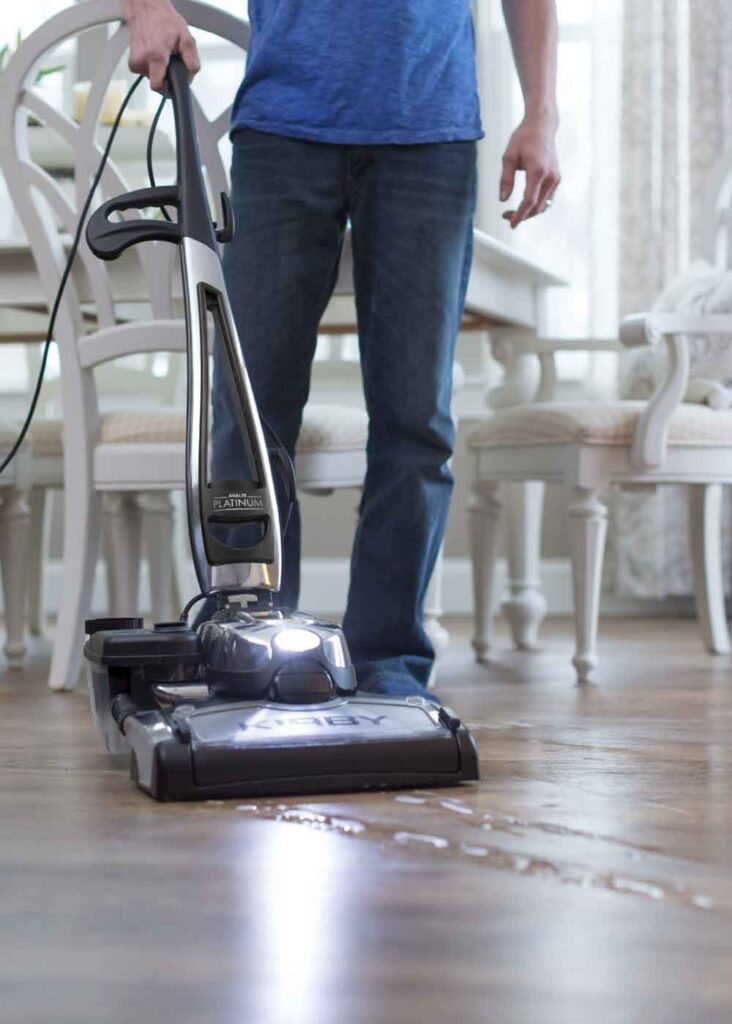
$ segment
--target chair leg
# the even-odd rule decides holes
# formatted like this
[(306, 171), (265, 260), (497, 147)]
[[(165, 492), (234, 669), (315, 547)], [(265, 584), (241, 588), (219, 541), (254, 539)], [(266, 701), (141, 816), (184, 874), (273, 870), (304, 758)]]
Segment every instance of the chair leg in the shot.
[(29, 582), (28, 603), (28, 623), (29, 631), (32, 636), (42, 636), (45, 630), (46, 620), (44, 572), (48, 549), (48, 518), (46, 514), (46, 508), (48, 492), (46, 488), (37, 487), (30, 492), (29, 501), (31, 519), (30, 532), (30, 545), (28, 567)]
[(710, 654), (727, 654), (730, 650), (730, 641), (724, 599), (723, 560), (721, 544), (722, 484), (716, 483), (704, 485), (692, 485), (689, 489), (689, 512), (690, 536), (696, 606), (705, 645)]
[(156, 622), (171, 621), (177, 617), (181, 610), (175, 606), (173, 587), (174, 578), (174, 514), (173, 505), (169, 493), (161, 491), (142, 492), (138, 496), (138, 504), (142, 514), (142, 537), (149, 569), (152, 614)]
[(530, 650), (536, 648), (538, 641), (538, 632), (546, 612), (547, 604), (542, 590), (540, 572), (541, 536), (545, 484), (539, 480), (506, 485), (509, 513), (507, 518), (508, 530), (508, 542), (509, 596), (502, 606), (509, 623), (514, 641), (518, 648)]
[(597, 663), (596, 648), (602, 572), (607, 525), (607, 508), (599, 500), (595, 490), (575, 487), (569, 507), (571, 530), (571, 552), (575, 610), (576, 651), (573, 663), (576, 669), (579, 682), (587, 682)]
[(135, 503), (135, 495), (125, 492), (105, 493), (103, 500), (103, 527), (104, 549), (107, 572), (108, 602), (111, 616), (135, 616), (138, 611), (139, 577), (141, 550), (141, 529), (139, 511)]
[(63, 564), (62, 593), (49, 678), (49, 687), (54, 690), (70, 690), (75, 688), (80, 672), (85, 619), (89, 610), (101, 531), (101, 494), (84, 486), (82, 481), (75, 480), (67, 462), (66, 469)]
[(478, 663), (488, 662), (492, 638), (495, 610), (496, 588), (496, 567), (501, 509), (499, 494), (499, 484), (495, 481), (478, 480), (474, 484), (468, 506), (474, 601), (474, 630), (472, 643)]
[(2, 582), (6, 636), (4, 651), (10, 667), (19, 669), (26, 654), (25, 626), (28, 578), (28, 561), (30, 541), (30, 510), (26, 494), (13, 488), (4, 492), (0, 512), (0, 564), (2, 572)]

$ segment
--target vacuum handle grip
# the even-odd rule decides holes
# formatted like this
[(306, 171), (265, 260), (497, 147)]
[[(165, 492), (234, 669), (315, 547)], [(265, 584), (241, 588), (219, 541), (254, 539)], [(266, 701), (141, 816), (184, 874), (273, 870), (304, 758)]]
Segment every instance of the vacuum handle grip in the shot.
[(167, 81), (173, 107), (176, 137), (177, 169), (181, 236), (193, 238), (217, 252), (216, 239), (204, 181), (198, 144), (189, 75), (181, 57), (176, 54), (171, 57), (168, 68)]
[[(188, 72), (180, 56), (173, 55), (169, 64), (167, 80), (174, 110), (177, 159), (177, 184), (137, 190), (109, 200), (94, 213), (87, 224), (86, 237), (91, 251), (101, 260), (115, 260), (129, 247), (145, 241), (167, 241), (177, 245), (184, 237), (193, 238), (217, 252), (217, 241), (228, 242), (233, 234), (233, 213), (228, 196), (222, 193), (222, 224), (216, 228), (212, 222), (200, 159)], [(177, 222), (144, 218), (132, 220), (112, 221), (109, 216), (121, 210), (174, 206), (179, 210)]]
[(177, 223), (147, 218), (131, 220), (112, 221), (108, 218), (114, 213), (131, 209), (143, 210), (152, 207), (179, 206), (178, 187), (174, 185), (137, 190), (109, 200), (100, 206), (90, 218), (86, 230), (87, 241), (93, 254), (103, 260), (114, 260), (129, 247), (145, 241), (167, 241), (176, 244), (180, 241), (180, 229)]

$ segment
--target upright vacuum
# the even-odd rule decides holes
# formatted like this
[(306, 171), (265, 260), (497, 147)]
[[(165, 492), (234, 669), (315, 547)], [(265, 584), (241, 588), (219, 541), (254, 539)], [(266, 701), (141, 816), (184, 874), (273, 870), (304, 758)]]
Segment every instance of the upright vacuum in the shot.
[[(270, 455), (246, 370), (226, 290), (217, 244), (230, 239), (234, 224), (228, 197), (222, 196), (223, 222), (218, 231), (212, 222), (200, 160), (187, 72), (179, 57), (172, 58), (167, 80), (174, 111), (177, 148), (177, 184), (134, 191), (104, 203), (89, 220), (86, 239), (97, 257), (112, 261), (129, 247), (144, 241), (166, 241), (179, 246), (187, 337), (186, 489), (191, 553), (202, 595), (215, 599), (217, 608), (211, 620), (193, 630), (185, 619), (144, 629), (141, 619), (99, 619), (88, 621), (85, 648), (94, 717), (109, 753), (130, 753), (132, 779), (146, 792), (162, 801), (455, 784), (478, 779), (478, 755), (473, 737), (452, 711), (420, 697), (393, 698), (359, 693), (345, 637), (338, 626), (299, 612), (274, 609), (272, 597), (280, 587), (282, 559), (281, 526)], [(238, 409), (248, 479), (210, 480), (209, 459), (210, 355), (214, 344), (221, 345), (222, 364)], [(111, 219), (119, 211), (175, 208), (176, 219)], [(231, 536), (246, 536), (240, 547)]]

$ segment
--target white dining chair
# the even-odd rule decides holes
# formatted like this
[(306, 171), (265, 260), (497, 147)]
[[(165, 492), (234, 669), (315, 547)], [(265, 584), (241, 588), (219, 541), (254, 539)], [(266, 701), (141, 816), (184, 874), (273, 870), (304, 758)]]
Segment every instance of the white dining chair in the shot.
[[(165, 540), (172, 530), (173, 511), (169, 495), (162, 492), (110, 492), (103, 497), (103, 534), (106, 565), (107, 607), (110, 615), (135, 615), (142, 554), (147, 559), (149, 571), (152, 615), (158, 621), (168, 620), (180, 604), (171, 570), (170, 546)], [(46, 633), (47, 619), (45, 603), (51, 527), (52, 494), (63, 490), (63, 435), (60, 414), (60, 381), (45, 379), (40, 401), (29, 435), (33, 456), (33, 479), (28, 501), (31, 512), (31, 536), (28, 566), (28, 630), (33, 637)], [(176, 385), (174, 367), (150, 366), (153, 356), (144, 356), (140, 368), (114, 364), (103, 365), (96, 373), (102, 409), (114, 409), (136, 402), (151, 407), (172, 402)], [(47, 329), (47, 314), (23, 309), (5, 307), (0, 310), (0, 341), (5, 345), (23, 345), (29, 382), (33, 386), (40, 366), (41, 348)], [(7, 395), (18, 408), (18, 394), (14, 391)]]
[[(10, 668), (21, 668), (26, 652), (26, 610), (30, 537), (30, 509), (28, 501), (32, 485), (32, 460), (30, 444), (26, 442), (19, 450), (13, 461), (0, 476), (0, 576), (2, 584), (5, 633), (4, 654)], [(0, 422), (0, 462), (4, 459), (18, 434), (19, 424)]]
[[(180, 605), (171, 568), (171, 550), (165, 538), (172, 533), (173, 509), (170, 495), (163, 492), (108, 492), (103, 497), (102, 543), (106, 568), (107, 611), (115, 616), (136, 614), (143, 559), (148, 563), (151, 613), (156, 622), (169, 619)], [(30, 497), (32, 538), (29, 589), (29, 632), (40, 636), (46, 631), (46, 575), (50, 552), (51, 518), (57, 509), (52, 496), (63, 489), (63, 441), (60, 414), (60, 382), (47, 374), (31, 434), (35, 459), (34, 485)], [(116, 410), (179, 404), (185, 389), (178, 386), (182, 357), (156, 353), (139, 355), (100, 366), (95, 371), (101, 412)], [(23, 342), (28, 378), (32, 386), (37, 377), (47, 326), (47, 314), (26, 309), (0, 308), (0, 341)], [(53, 129), (37, 122), (30, 134), (30, 156), (65, 188), (75, 174), (75, 153)], [(145, 150), (147, 135), (144, 124), (122, 124), (115, 140), (115, 159), (134, 188), (147, 185)], [(154, 164), (163, 175), (172, 173), (175, 165), (175, 148), (167, 135), (159, 131), (154, 138)], [(136, 317), (136, 304), (121, 303), (116, 307), (121, 320)], [(94, 328), (93, 307), (85, 311), (89, 331)]]
[[(172, 565), (172, 538), (174, 513), (170, 494), (163, 491), (105, 491), (102, 502), (102, 547), (106, 568), (107, 611), (111, 616), (128, 616), (138, 614), (142, 561), (147, 562), (150, 594), (150, 612), (155, 621), (166, 621), (179, 613), (180, 601)], [(45, 598), (53, 492), (63, 492), (63, 432), (60, 414), (60, 381), (55, 379), (44, 383), (41, 413), (34, 419), (30, 434), (34, 458), (34, 483), (30, 498), (32, 539), (29, 587), (29, 628), (31, 635), (43, 635), (46, 630)], [(100, 366), (95, 375), (101, 413), (134, 409), (139, 412), (175, 407), (177, 391), (177, 365), (170, 358), (166, 367), (152, 366), (153, 355), (139, 358), (141, 366), (130, 366), (114, 362)], [(30, 380), (34, 382), (38, 369), (38, 353), (29, 351), (27, 360)]]
[[(61, 483), (63, 472), (61, 453), (51, 455), (51, 463), (39, 472), (36, 464), (32, 486), (27, 497), (31, 518), (27, 574), (28, 600), (28, 624), (30, 635), (39, 635), (43, 617), (43, 594), (38, 582), (41, 577), (48, 534), (45, 515), (48, 469), (52, 480)], [(7, 346), (23, 345), (26, 353), (36, 350), (45, 337), (47, 326), (47, 315), (22, 309), (1, 307), (0, 315), (0, 359), (6, 360)], [(6, 391), (2, 388), (0, 400), (17, 402), (17, 391)], [(33, 379), (35, 375), (31, 372), (28, 379)], [(46, 451), (41, 458), (45, 461)]]
[(501, 483), (529, 481), (562, 485), (567, 490), (575, 612), (576, 649), (573, 661), (579, 682), (588, 680), (597, 664), (596, 644), (607, 512), (602, 496), (609, 485), (654, 487), (682, 483), (690, 486), (690, 536), (698, 614), (706, 647), (712, 653), (729, 652), (720, 545), (722, 485), (732, 483), (732, 412), (684, 401), (689, 380), (689, 339), (701, 335), (732, 336), (732, 315), (700, 315), (681, 312), (641, 314), (622, 321), (619, 338), (626, 347), (666, 347), (667, 369), (650, 401), (578, 402), (537, 402), (502, 411), (475, 426), (466, 442), (474, 460), (474, 479), (470, 510), (475, 611), (473, 644), (478, 661), (488, 661), (493, 644), (492, 627), (495, 610), (495, 566), (501, 510)]

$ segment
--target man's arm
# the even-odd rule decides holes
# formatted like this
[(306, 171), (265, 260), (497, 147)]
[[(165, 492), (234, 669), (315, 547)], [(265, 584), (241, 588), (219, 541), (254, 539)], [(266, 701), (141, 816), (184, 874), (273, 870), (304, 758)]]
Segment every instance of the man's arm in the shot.
[(557, 36), (556, 0), (503, 0), (503, 9), (525, 103), (525, 116), (511, 137), (503, 158), (503, 170), (500, 185), (500, 201), (506, 202), (514, 190), (516, 171), (523, 170), (526, 176), (524, 197), (517, 209), (505, 212), (502, 216), (515, 228), (523, 221), (544, 211), (561, 181), (555, 145), (558, 120), (556, 96)]
[(147, 75), (153, 90), (163, 92), (169, 59), (172, 54), (180, 54), (192, 78), (200, 69), (200, 62), (196, 44), (184, 19), (178, 14), (171, 0), (123, 0), (123, 17), (130, 30), (130, 46), (129, 67), (134, 73)]

